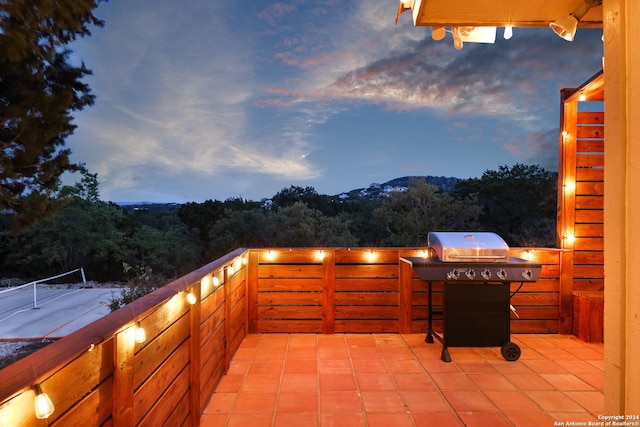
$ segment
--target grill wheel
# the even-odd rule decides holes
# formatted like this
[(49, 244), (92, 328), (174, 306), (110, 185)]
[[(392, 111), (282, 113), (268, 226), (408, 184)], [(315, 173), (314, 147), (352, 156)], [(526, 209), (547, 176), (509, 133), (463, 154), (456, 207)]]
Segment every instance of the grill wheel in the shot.
[(516, 344), (512, 342), (506, 342), (501, 348), (501, 353), (505, 360), (510, 361), (516, 361), (521, 356), (521, 351), (520, 347)]

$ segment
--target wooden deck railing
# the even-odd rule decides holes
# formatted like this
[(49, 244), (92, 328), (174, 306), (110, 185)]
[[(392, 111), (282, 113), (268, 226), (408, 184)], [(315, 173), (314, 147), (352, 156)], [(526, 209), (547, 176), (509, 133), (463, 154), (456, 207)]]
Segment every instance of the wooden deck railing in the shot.
[[(0, 426), (43, 426), (115, 426), (198, 425), (201, 413), (247, 332), (299, 332), (322, 333), (347, 332), (363, 333), (388, 332), (408, 333), (426, 331), (426, 286), (399, 257), (421, 255), (422, 249), (318, 249), (239, 249), (114, 312), (0, 371)], [(533, 259), (543, 264), (542, 276), (537, 282), (528, 284), (511, 300), (521, 317), (512, 321), (512, 332), (557, 333), (560, 317), (560, 251), (555, 249), (512, 249), (512, 255)], [(46, 421), (35, 418), (33, 387), (37, 384), (49, 395), (56, 408)], [(136, 328), (143, 328), (146, 334), (145, 342), (136, 342)], [(192, 306), (186, 298), (189, 292), (196, 297)], [(434, 304), (441, 304), (441, 294), (436, 294)]]

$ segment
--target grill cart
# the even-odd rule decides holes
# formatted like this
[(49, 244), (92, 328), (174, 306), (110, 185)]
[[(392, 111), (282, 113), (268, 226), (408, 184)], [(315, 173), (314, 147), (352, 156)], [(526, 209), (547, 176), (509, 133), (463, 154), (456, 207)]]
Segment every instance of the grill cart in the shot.
[[(494, 233), (482, 232), (430, 232), (428, 236), (429, 253), (433, 255), (425, 258), (415, 257), (404, 258), (412, 264), (412, 268), (420, 278), (428, 283), (428, 330), (425, 341), (432, 344), (435, 338), (443, 344), (441, 359), (446, 362), (452, 361), (447, 347), (478, 347), (499, 346), (503, 357), (510, 362), (520, 358), (521, 350), (518, 345), (510, 341), (511, 298), (519, 289), (511, 293), (511, 283), (535, 282), (539, 276), (541, 268), (540, 264), (517, 258), (509, 257), (509, 249), (504, 240)], [(443, 282), (443, 302), (442, 311), (434, 311), (432, 289), (433, 282)], [(433, 315), (442, 315), (443, 323), (443, 334), (433, 331)]]

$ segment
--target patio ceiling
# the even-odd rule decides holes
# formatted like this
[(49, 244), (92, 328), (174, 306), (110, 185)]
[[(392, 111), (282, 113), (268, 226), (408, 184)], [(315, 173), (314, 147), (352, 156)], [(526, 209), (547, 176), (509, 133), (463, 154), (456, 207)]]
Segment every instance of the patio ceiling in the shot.
[[(482, 26), (547, 27), (549, 23), (567, 15), (578, 6), (582, 4), (585, 0), (488, 0), (484, 1), (476, 0), (415, 0), (412, 9), (413, 19), (415, 26)], [(598, 6), (591, 9), (580, 22), (579, 27), (602, 27), (602, 6)]]

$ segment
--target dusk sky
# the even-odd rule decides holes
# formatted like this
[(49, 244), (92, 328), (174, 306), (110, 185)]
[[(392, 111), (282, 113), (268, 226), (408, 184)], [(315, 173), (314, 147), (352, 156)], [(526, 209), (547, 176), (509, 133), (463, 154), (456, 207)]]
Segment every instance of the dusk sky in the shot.
[(564, 41), (547, 28), (515, 28), (512, 39), (504, 41), (500, 27), (495, 44), (465, 44), (463, 50), (455, 51), (450, 33), (444, 40), (432, 41), (430, 27), (414, 27), (408, 12), (395, 24), (398, 0), (309, 0), (236, 2), (215, 0), (148, 0), (112, 1), (97, 8), (95, 13), (106, 24), (72, 46), (76, 57), (94, 72), (87, 80), (97, 98), (96, 104), (75, 115), (78, 128), (66, 144), (73, 152), (72, 161), (86, 163), (90, 172), (99, 174), (101, 199), (118, 202), (184, 202), (237, 197), (253, 200), (271, 197), (288, 186), (313, 187), (319, 193), (331, 195), (409, 175), (480, 177), (484, 171), (516, 163), (537, 164), (549, 170), (557, 170), (560, 88), (579, 86), (602, 68), (602, 29), (578, 29), (574, 43)]

